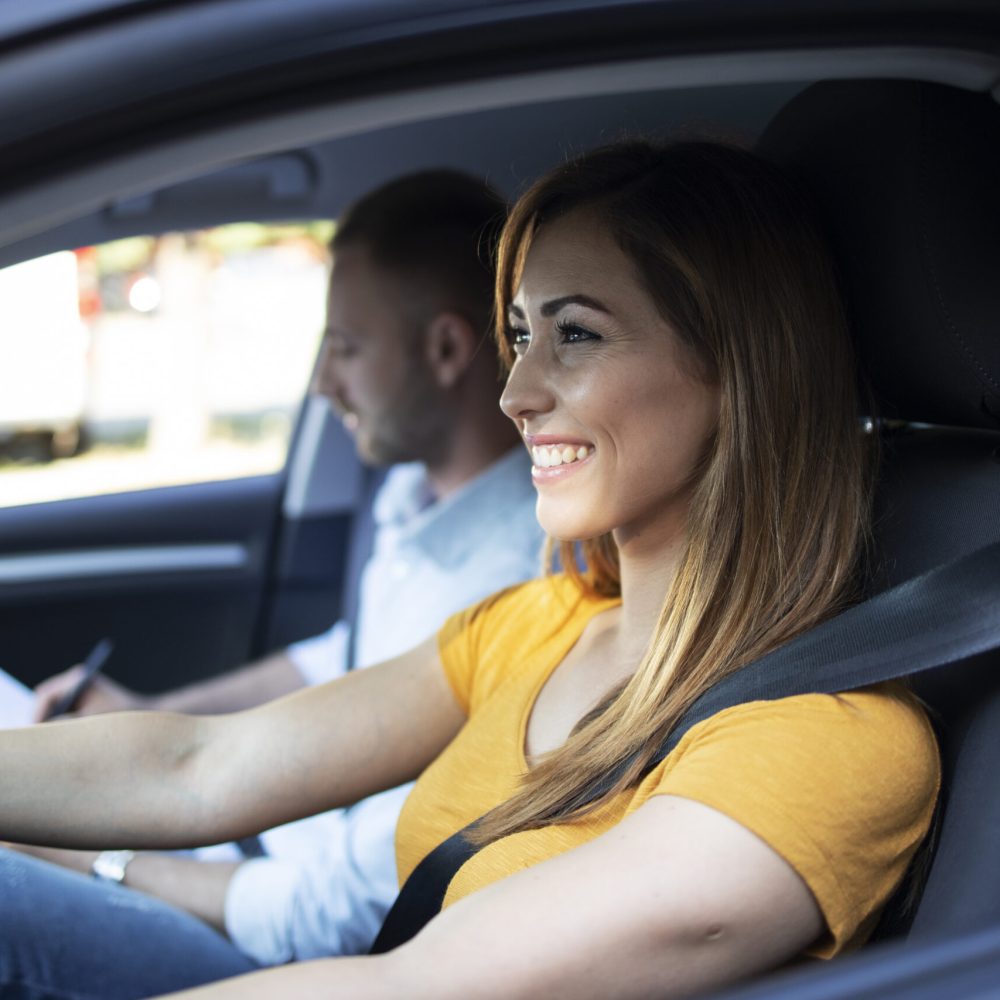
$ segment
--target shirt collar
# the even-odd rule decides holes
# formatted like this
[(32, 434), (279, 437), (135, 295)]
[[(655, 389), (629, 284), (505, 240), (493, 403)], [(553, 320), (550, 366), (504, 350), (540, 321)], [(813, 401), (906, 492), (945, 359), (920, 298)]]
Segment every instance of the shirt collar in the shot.
[(534, 503), (534, 488), (531, 482), (529, 457), (523, 446), (517, 445), (443, 501), (435, 501), (424, 466), (420, 462), (395, 466), (389, 473), (373, 505), (373, 515), (379, 527), (394, 525), (400, 533), (400, 539), (423, 548), (431, 557), (448, 564), (459, 559), (476, 544), (483, 531), (492, 529), (497, 518), (523, 515), (523, 508)]
[(413, 520), (420, 512), (434, 504), (435, 497), (428, 478), (425, 466), (421, 463), (404, 463), (391, 467), (373, 502), (373, 519), (378, 526), (398, 525), (402, 526)]

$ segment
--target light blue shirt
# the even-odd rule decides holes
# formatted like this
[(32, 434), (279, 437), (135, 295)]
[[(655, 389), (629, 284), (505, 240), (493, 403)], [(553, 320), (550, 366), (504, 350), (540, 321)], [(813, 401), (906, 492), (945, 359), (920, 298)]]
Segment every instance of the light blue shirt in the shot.
[[(393, 467), (374, 501), (375, 534), (373, 552), (362, 574), (356, 642), (357, 661), (362, 667), (401, 654), (434, 634), (451, 614), (500, 589), (538, 574), (543, 537), (534, 515), (535, 496), (526, 449), (518, 446), (446, 500), (433, 502), (423, 465), (410, 464)], [(236, 946), (262, 964), (367, 952), (398, 889), (393, 839), (398, 815), (411, 784), (366, 799), (354, 806), (270, 831), (263, 838), (269, 857), (242, 863), (230, 883), (225, 906), (226, 931)], [(349, 626), (341, 620), (323, 635), (290, 646), (287, 653), (310, 685), (332, 679), (346, 671)]]

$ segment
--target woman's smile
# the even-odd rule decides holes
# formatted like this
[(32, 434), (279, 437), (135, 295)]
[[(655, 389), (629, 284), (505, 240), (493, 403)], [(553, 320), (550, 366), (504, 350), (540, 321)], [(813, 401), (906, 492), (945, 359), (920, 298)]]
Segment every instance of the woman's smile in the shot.
[(593, 445), (580, 439), (551, 434), (541, 435), (528, 435), (524, 438), (532, 458), (532, 476), (536, 483), (543, 483), (560, 481), (587, 464), (595, 452)]

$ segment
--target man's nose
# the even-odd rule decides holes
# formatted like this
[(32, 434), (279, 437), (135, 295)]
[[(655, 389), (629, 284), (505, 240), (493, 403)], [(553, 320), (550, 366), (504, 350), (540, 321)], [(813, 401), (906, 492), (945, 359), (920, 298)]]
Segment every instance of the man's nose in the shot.
[(339, 384), (337, 369), (334, 352), (325, 342), (321, 348), (309, 387), (311, 394), (332, 398), (336, 396)]

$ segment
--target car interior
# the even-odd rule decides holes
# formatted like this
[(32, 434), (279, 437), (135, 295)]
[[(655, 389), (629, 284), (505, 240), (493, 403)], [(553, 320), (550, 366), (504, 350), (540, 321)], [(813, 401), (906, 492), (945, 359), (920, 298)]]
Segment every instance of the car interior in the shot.
[[(324, 404), (303, 407), (284, 475), (12, 507), (0, 518), (0, 568), (0, 608), (8, 641), (5, 663), (26, 683), (36, 683), (80, 656), (101, 635), (114, 635), (117, 643), (111, 674), (139, 689), (165, 689), (235, 665), (260, 652), (323, 630), (334, 620), (342, 599), (339, 574), (350, 548), (350, 513), (358, 507), (362, 479), (349, 442)], [(584, 149), (626, 134), (663, 134), (677, 128), (750, 142), (769, 117), (803, 86), (795, 81), (736, 88), (650, 90), (491, 108), (348, 134), (254, 158), (141, 194), (118, 196), (85, 215), (0, 248), (0, 266), (60, 249), (106, 243), (135, 235), (200, 229), (230, 222), (329, 219), (366, 190), (408, 171), (445, 165), (487, 178), (508, 198), (572, 149)], [(91, 572), (85, 557), (105, 549), (143, 551), (147, 569)], [(195, 545), (188, 573), (173, 565), (165, 572), (156, 570), (157, 549)], [(42, 551), (50, 553), (47, 563), (10, 561)], [(238, 545), (227, 563), (223, 545)], [(56, 551), (65, 558), (58, 569), (50, 558)], [(112, 183), (121, 191), (122, 176), (116, 169)], [(289, 128), (282, 118), (272, 127)]]
[[(995, 170), (1000, 163), (1000, 110), (992, 98), (925, 82), (876, 80), (821, 82), (795, 98), (768, 126), (757, 149), (797, 172), (812, 188), (835, 247), (862, 366), (877, 399), (883, 455), (876, 511), (876, 563), (873, 590), (899, 584), (1000, 539), (1000, 454), (993, 413), (998, 385), (995, 321), (1000, 303), (991, 275), (997, 263), (997, 242), (988, 235), (996, 220)], [(903, 906), (903, 922), (883, 928), (884, 936), (897, 939), (896, 974), (902, 970), (908, 986), (897, 994), (899, 983), (870, 983), (871, 995), (976, 995), (975, 980), (954, 994), (920, 964), (921, 952), (933, 943), (989, 931), (996, 923), (1000, 873), (991, 854), (1000, 808), (995, 784), (1000, 698), (996, 681), (996, 650), (917, 676), (913, 688), (931, 709), (941, 742), (944, 764), (943, 796), (930, 867), (918, 902)], [(790, 980), (790, 995), (814, 995), (813, 976)], [(756, 987), (738, 994), (748, 998), (775, 994)]]
[[(261, 101), (252, 114), (176, 117), (168, 126), (122, 138), (25, 180), (26, 146), (14, 143), (16, 184), (0, 185), (0, 268), (46, 254), (120, 239), (248, 221), (333, 220), (354, 198), (386, 180), (423, 167), (452, 167), (485, 177), (510, 199), (547, 168), (570, 154), (628, 135), (717, 137), (752, 147), (797, 174), (816, 199), (835, 252), (861, 365), (875, 402), (861, 423), (882, 442), (871, 592), (899, 583), (1000, 540), (1000, 111), (1000, 56), (941, 44), (824, 44), (814, 37), (806, 44), (774, 48), (720, 44), (689, 52), (636, 47), (601, 57), (535, 57), (469, 79), (443, 65), (416, 86), (394, 77), (310, 100)], [(102, 634), (117, 640), (109, 674), (139, 690), (162, 690), (221, 671), (328, 626), (352, 601), (352, 584), (370, 527), (361, 514), (371, 486), (345, 434), (325, 403), (306, 399), (306, 384), (284, 468), (272, 474), (0, 508), (0, 626), (2, 666), (30, 685), (77, 661)], [(921, 897), (880, 945), (828, 969), (799, 971), (725, 995), (734, 997), (985, 996), (991, 982), (976, 962), (1000, 957), (1000, 860), (994, 846), (1000, 826), (1000, 653), (993, 650), (920, 676), (913, 683), (939, 728), (945, 771), (943, 802)]]

